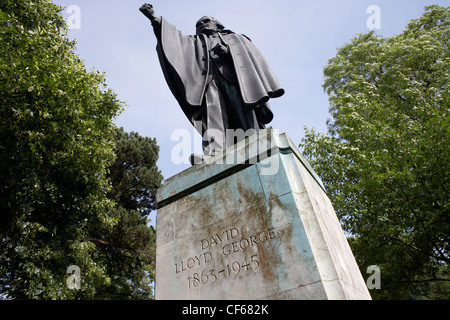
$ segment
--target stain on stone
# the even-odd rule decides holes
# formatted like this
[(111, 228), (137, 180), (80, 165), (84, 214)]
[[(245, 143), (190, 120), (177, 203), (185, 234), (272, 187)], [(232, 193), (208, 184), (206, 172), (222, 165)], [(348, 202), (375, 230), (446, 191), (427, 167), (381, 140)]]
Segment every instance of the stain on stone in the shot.
[[(243, 168), (232, 172), (227, 169), (220, 174), (220, 178), (208, 178), (207, 183), (198, 183), (192, 188), (192, 183), (196, 179), (195, 172), (191, 172), (189, 188), (171, 198), (171, 203), (157, 212), (160, 217), (157, 232), (157, 243), (156, 292), (158, 299), (260, 299), (264, 297), (277, 298), (327, 298), (319, 283), (321, 279), (317, 269), (326, 270), (329, 266), (328, 260), (324, 260), (315, 240), (321, 232), (330, 232), (340, 226), (336, 224), (331, 226), (329, 217), (335, 213), (329, 203), (324, 204), (330, 207), (320, 208), (322, 198), (312, 199), (306, 194), (293, 192), (288, 180), (277, 178), (286, 176), (290, 165), (298, 166), (298, 163), (286, 163), (279, 175), (263, 181), (266, 188), (264, 189), (256, 166)], [(329, 228), (324, 228), (311, 231), (311, 227), (317, 219), (316, 215), (320, 215)], [(330, 244), (340, 251), (342, 246), (332, 240)], [(203, 167), (204, 170), (215, 169), (211, 172), (217, 175), (216, 167)], [(333, 264), (342, 263), (338, 258)], [(351, 254), (343, 257), (353, 259)], [(337, 286), (333, 282), (329, 286)]]

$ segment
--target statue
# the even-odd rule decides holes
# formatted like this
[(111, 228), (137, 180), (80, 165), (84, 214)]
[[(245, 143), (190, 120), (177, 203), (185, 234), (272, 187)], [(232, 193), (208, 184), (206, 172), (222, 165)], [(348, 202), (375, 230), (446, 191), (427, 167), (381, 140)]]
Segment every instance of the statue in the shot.
[[(184, 35), (162, 17), (156, 17), (152, 4), (145, 4), (139, 9), (151, 22), (158, 41), (157, 52), (164, 75), (170, 89), (187, 117), (203, 137), (203, 151), (206, 156), (210, 156), (242, 140), (246, 136), (226, 133), (238, 130), (248, 136), (259, 131), (272, 121), (273, 114), (268, 103), (269, 99), (280, 97), (284, 94), (284, 90), (261, 53), (245, 35), (240, 35), (228, 30), (217, 20), (208, 16), (201, 17), (196, 26), (196, 35)], [(202, 161), (202, 156), (192, 155), (190, 160), (193, 165)]]

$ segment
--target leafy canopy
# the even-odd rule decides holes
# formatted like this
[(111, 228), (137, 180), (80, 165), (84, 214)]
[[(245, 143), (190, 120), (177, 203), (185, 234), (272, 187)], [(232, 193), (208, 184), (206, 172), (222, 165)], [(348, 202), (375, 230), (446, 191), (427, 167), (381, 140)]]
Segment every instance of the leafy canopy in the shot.
[[(328, 135), (321, 134), (305, 128), (306, 133), (301, 145), (304, 153), (323, 180), (345, 231), (355, 237), (350, 243), (364, 275), (368, 265), (380, 265), (382, 273), (382, 291), (372, 293), (376, 297), (382, 298), (435, 297), (449, 297), (449, 255), (450, 231), (448, 194), (449, 186), (450, 132), (449, 102), (450, 96), (450, 52), (449, 48), (450, 18), (449, 7), (429, 6), (420, 18), (410, 22), (403, 33), (385, 39), (372, 33), (357, 35), (350, 43), (343, 46), (324, 69), (325, 80), (324, 88), (329, 96), (331, 119), (327, 121)], [(434, 294), (438, 287), (441, 296)]]
[[(112, 283), (105, 267), (96, 260), (96, 244), (86, 241), (95, 230), (110, 229), (115, 225), (117, 218), (108, 214), (113, 202), (106, 197), (110, 185), (107, 178), (108, 168), (114, 159), (114, 141), (115, 127), (111, 121), (123, 107), (112, 91), (106, 87), (105, 76), (99, 72), (86, 70), (82, 61), (75, 53), (75, 43), (68, 40), (66, 23), (60, 14), (61, 8), (46, 0), (0, 0), (0, 134), (1, 138), (0, 151), (0, 254), (2, 258), (0, 266), (0, 290), (4, 296), (15, 298), (40, 298), (51, 299), (89, 297), (95, 296), (96, 287)], [(82, 270), (82, 290), (69, 290), (66, 284), (67, 268), (75, 264)]]

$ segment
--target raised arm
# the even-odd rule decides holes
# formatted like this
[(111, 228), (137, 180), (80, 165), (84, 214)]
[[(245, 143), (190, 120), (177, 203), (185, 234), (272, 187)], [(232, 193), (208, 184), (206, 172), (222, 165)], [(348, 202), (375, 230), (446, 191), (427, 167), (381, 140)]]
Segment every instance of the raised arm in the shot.
[(150, 20), (154, 28), (160, 29), (161, 21), (161, 17), (157, 17), (155, 14), (154, 9), (152, 4), (146, 3), (142, 5), (139, 10)]

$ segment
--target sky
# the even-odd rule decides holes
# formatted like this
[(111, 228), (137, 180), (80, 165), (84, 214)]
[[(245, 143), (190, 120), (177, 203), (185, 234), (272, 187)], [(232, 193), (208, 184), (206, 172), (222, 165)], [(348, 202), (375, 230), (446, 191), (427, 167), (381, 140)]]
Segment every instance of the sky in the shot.
[[(180, 0), (153, 0), (156, 15), (164, 17), (186, 35), (195, 34), (195, 24), (200, 17), (207, 15), (217, 18), (226, 28), (238, 33), (247, 35), (265, 56), (286, 92), (285, 96), (269, 101), (275, 116), (270, 126), (282, 133), (286, 133), (296, 145), (300, 143), (306, 127), (325, 133), (329, 107), (328, 98), (323, 89), (323, 70), (329, 59), (336, 55), (338, 49), (358, 34), (368, 32), (375, 27), (375, 33), (386, 37), (401, 33), (410, 20), (418, 18), (423, 14), (425, 6), (433, 4), (448, 6), (450, 1), (401, 0)], [(118, 99), (126, 104), (125, 110), (115, 120), (116, 125), (128, 132), (137, 132), (142, 136), (156, 138), (160, 150), (158, 166), (166, 179), (190, 167), (187, 160), (180, 164), (173, 160), (172, 151), (179, 144), (179, 140), (172, 141), (173, 133), (183, 129), (193, 142), (201, 139), (183, 113), (166, 84), (156, 52), (156, 40), (149, 20), (139, 12), (139, 8), (146, 0), (53, 0), (53, 2), (68, 8), (62, 13), (73, 25), (68, 37), (77, 41), (77, 53), (84, 61), (87, 68), (105, 72), (108, 86), (116, 92)], [(201, 153), (201, 147), (197, 142), (191, 151)]]

